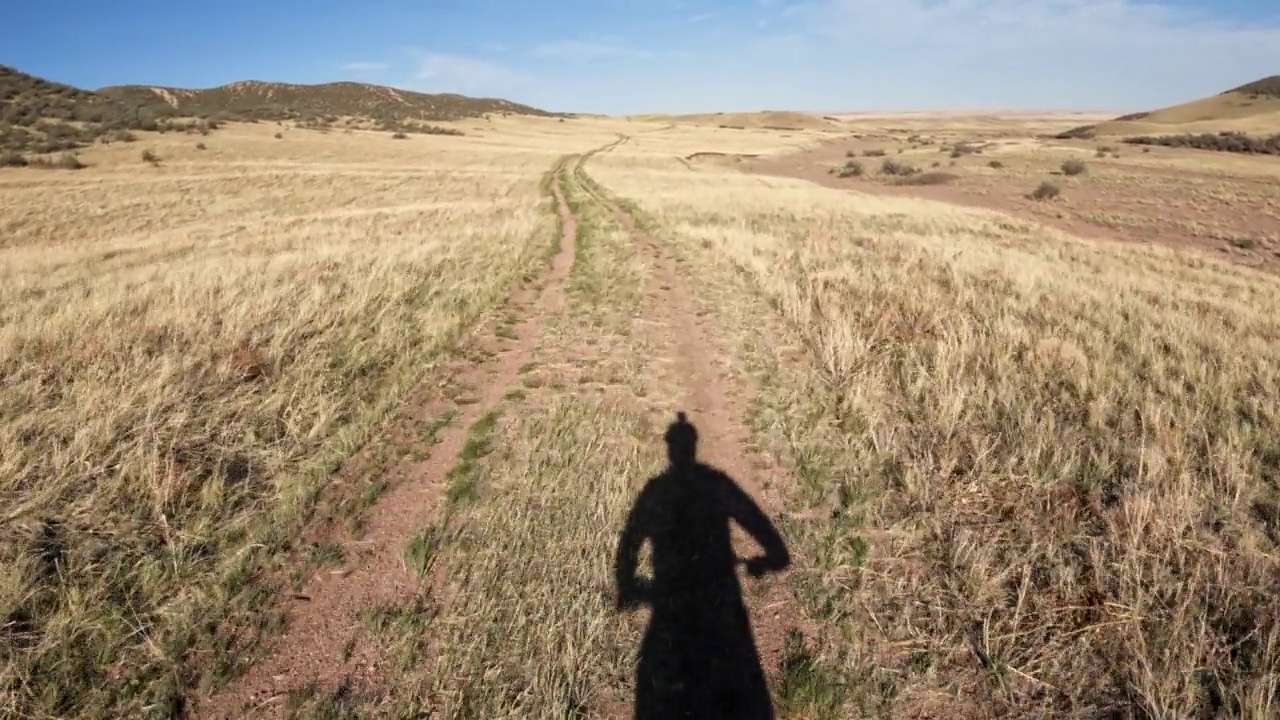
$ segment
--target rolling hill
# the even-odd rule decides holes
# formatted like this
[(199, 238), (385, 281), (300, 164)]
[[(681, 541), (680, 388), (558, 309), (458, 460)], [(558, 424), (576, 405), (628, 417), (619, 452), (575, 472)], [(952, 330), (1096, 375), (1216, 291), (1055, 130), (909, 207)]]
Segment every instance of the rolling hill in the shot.
[(314, 126), (342, 117), (372, 121), (379, 126), (423, 132), (457, 132), (428, 126), (423, 123), (498, 115), (556, 116), (560, 115), (501, 99), (475, 98), (454, 94), (429, 94), (351, 82), (305, 85), (248, 81), (203, 90), (142, 86), (114, 86), (91, 91), (48, 80), (0, 64), (0, 153), (71, 151), (97, 141), (132, 140), (134, 131), (185, 131), (207, 133), (227, 120), (296, 120)]
[(253, 81), (243, 81), (208, 89), (190, 89), (142, 86), (117, 86), (101, 88), (97, 94), (127, 102), (159, 101), (173, 107), (180, 115), (197, 116), (219, 113), (264, 120), (277, 120), (322, 117), (362, 117), (386, 122), (423, 121), (445, 121), (504, 114), (550, 116), (555, 114), (525, 105), (495, 98), (475, 98), (454, 94), (430, 94), (354, 82), (341, 82), (307, 85)]
[(177, 112), (170, 106), (148, 98), (114, 98), (33, 76), (0, 64), (0, 151), (56, 152), (74, 149), (103, 136), (131, 130), (156, 130), (162, 120), (176, 116)]
[(1280, 74), (1245, 84), (1217, 94), (1168, 107), (1126, 115), (1092, 126), (1084, 126), (1068, 132), (1076, 137), (1154, 135), (1187, 135), (1223, 133), (1272, 134), (1280, 127)]

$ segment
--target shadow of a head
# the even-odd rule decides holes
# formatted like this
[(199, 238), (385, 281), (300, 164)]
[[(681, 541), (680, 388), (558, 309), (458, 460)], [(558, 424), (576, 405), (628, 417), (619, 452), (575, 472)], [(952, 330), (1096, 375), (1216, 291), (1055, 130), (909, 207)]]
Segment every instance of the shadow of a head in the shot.
[(696, 460), (698, 436), (697, 429), (689, 422), (685, 412), (681, 411), (677, 413), (677, 420), (670, 424), (665, 435), (669, 462), (672, 467), (679, 468), (690, 468), (695, 464)]

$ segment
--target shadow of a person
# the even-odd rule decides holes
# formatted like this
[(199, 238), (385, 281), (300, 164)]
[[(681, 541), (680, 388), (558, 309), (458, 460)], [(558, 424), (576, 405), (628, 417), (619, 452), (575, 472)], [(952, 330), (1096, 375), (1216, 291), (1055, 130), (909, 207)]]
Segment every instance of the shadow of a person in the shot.
[[(616, 551), (615, 570), (618, 610), (630, 610), (647, 601), (653, 612), (639, 653), (634, 718), (640, 720), (663, 718), (774, 718), (774, 711), (736, 573), (737, 559), (732, 548), (729, 521), (734, 520), (762, 546), (765, 554), (741, 562), (752, 577), (784, 569), (790, 564), (788, 549), (773, 524), (745, 492), (726, 474), (696, 460), (697, 432), (682, 411), (665, 433), (670, 465), (663, 473), (649, 480), (632, 507)], [(637, 579), (636, 568), (640, 549), (646, 540), (651, 542), (653, 578), (646, 583)]]

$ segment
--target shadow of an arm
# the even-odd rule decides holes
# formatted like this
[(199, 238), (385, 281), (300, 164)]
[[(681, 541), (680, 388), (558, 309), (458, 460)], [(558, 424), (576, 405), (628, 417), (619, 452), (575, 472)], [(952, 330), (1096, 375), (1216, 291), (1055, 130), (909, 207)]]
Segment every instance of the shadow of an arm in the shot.
[(791, 558), (785, 542), (773, 523), (749, 495), (744, 492), (729, 476), (721, 475), (721, 485), (729, 516), (747, 532), (764, 550), (764, 555), (746, 560), (746, 569), (750, 575), (757, 577), (767, 572), (778, 572), (790, 566)]
[(640, 581), (636, 575), (640, 549), (651, 532), (650, 527), (652, 516), (650, 493), (645, 490), (637, 500), (628, 516), (616, 549), (614, 567), (616, 595), (615, 604), (616, 609), (622, 611), (633, 609), (645, 601), (647, 584)]

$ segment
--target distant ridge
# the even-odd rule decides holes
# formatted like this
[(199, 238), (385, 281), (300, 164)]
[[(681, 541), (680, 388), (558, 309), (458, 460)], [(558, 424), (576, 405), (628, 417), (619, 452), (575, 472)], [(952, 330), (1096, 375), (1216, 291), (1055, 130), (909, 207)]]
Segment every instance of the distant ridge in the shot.
[(72, 151), (95, 141), (132, 141), (134, 131), (180, 131), (208, 133), (226, 121), (296, 120), (305, 127), (325, 128), (341, 117), (373, 122), (374, 126), (411, 132), (460, 133), (455, 129), (424, 125), (429, 122), (512, 115), (570, 117), (502, 99), (469, 97), (456, 94), (430, 94), (354, 82), (340, 82), (312, 85), (245, 81), (203, 90), (134, 85), (116, 86), (90, 91), (41, 78), (0, 64), (0, 154), (28, 152), (47, 153)]
[[(1095, 125), (1083, 125), (1058, 134), (1059, 138), (1087, 139), (1100, 136), (1214, 135), (1224, 133), (1262, 137), (1272, 135), (1280, 125), (1280, 75), (1273, 75), (1209, 96), (1167, 107), (1123, 115)], [(1247, 148), (1253, 145), (1232, 140), (1224, 149)]]
[(159, 130), (161, 121), (178, 115), (175, 109), (152, 98), (114, 98), (37, 77), (0, 64), (0, 151), (12, 152), (29, 151), (44, 153), (73, 150), (100, 137), (125, 136), (129, 130)]
[(1227, 91), (1221, 94), (1236, 93), (1261, 97), (1273, 97), (1280, 98), (1280, 75), (1274, 75), (1257, 80)]
[(447, 121), (495, 115), (524, 115), (548, 117), (558, 115), (533, 107), (497, 98), (476, 98), (455, 94), (431, 94), (357, 82), (339, 82), (311, 85), (268, 82), (250, 80), (237, 82), (209, 89), (194, 89), (133, 85), (103, 87), (96, 92), (109, 98), (138, 102), (159, 100), (186, 116), (222, 113), (263, 120), (277, 120), (324, 116), (363, 117), (381, 121)]

